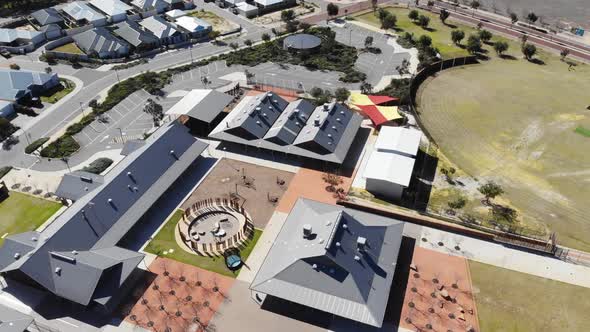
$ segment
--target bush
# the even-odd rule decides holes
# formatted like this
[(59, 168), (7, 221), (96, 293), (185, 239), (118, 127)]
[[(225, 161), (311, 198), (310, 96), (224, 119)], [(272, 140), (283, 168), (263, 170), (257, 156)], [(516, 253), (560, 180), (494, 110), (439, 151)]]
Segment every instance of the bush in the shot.
[(13, 168), (10, 166), (4, 166), (6, 167), (1, 167), (0, 170), (0, 179), (1, 179)]
[(100, 174), (108, 168), (113, 162), (114, 161), (108, 158), (99, 158), (91, 163), (91, 164), (87, 166), (82, 169), (83, 171), (95, 174)]
[(45, 137), (44, 137), (36, 140), (30, 144), (26, 147), (25, 148), (25, 153), (29, 154), (35, 151), (49, 140), (49, 138)]
[(79, 150), (80, 146), (72, 136), (68, 135), (64, 135), (59, 138), (44, 148), (40, 153), (42, 157), (49, 158), (58, 158), (69, 157), (74, 153)]
[(0, 142), (3, 141), (10, 136), (20, 128), (16, 126), (15, 126), (7, 120), (3, 118), (0, 118)]

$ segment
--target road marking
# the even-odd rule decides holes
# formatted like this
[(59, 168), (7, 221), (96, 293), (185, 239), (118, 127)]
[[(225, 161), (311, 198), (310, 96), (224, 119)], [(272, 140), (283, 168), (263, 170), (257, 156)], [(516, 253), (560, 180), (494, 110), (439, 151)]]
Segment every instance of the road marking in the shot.
[(103, 139), (100, 140), (100, 144), (101, 143), (105, 140), (109, 138), (109, 135), (105, 135), (103, 138)]
[(1, 238), (3, 239), (10, 233), (6, 233), (4, 234), (3, 234)]

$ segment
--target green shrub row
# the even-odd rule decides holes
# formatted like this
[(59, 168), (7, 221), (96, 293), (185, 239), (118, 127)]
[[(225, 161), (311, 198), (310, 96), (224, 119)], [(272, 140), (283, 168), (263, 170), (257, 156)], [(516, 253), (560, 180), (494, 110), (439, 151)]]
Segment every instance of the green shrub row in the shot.
[(0, 179), (2, 179), (12, 168), (12, 166), (4, 166), (6, 167), (1, 167), (0, 170)]
[(35, 151), (49, 140), (49, 138), (47, 137), (43, 137), (34, 141), (26, 147), (25, 148), (25, 153), (30, 154)]
[(70, 156), (74, 153), (80, 149), (80, 146), (72, 136), (65, 134), (41, 150), (41, 156), (47, 158), (61, 158)]
[(108, 158), (99, 158), (94, 161), (89, 165), (85, 167), (82, 169), (83, 171), (95, 174), (100, 174), (110, 166), (113, 162), (114, 161)]

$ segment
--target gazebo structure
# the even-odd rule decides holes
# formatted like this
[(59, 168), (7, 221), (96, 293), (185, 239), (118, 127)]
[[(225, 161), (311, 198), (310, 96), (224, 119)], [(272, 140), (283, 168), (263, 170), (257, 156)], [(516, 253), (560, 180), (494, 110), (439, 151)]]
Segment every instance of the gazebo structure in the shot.
[(252, 236), (254, 228), (251, 218), (247, 212), (237, 202), (227, 199), (216, 198), (199, 201), (186, 210), (176, 229), (177, 233), (177, 240), (183, 243), (186, 250), (200, 255), (215, 256), (219, 256), (223, 255), (224, 251), (230, 248), (239, 247)]

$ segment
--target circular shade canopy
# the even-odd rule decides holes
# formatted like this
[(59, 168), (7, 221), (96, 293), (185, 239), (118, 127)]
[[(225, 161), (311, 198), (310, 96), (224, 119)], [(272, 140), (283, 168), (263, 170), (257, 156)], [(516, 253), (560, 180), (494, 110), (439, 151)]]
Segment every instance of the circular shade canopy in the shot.
[(289, 48), (294, 49), (312, 49), (318, 47), (321, 43), (321, 39), (313, 35), (307, 34), (294, 34), (296, 35), (291, 35), (285, 38), (283, 42), (283, 45)]
[(231, 255), (226, 258), (226, 263), (229, 268), (233, 269), (238, 268), (241, 264), (242, 262), (240, 257), (236, 255)]

